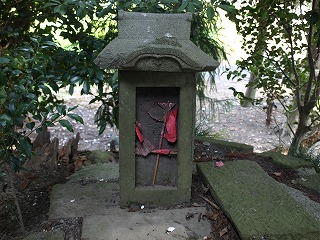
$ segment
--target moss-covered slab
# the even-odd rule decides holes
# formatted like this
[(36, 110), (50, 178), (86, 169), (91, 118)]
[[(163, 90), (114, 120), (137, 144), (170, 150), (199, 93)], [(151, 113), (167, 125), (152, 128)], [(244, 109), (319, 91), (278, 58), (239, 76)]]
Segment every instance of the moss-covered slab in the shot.
[(316, 173), (316, 174), (304, 176), (296, 180), (297, 182), (298, 183), (308, 188), (319, 192), (320, 195), (320, 174), (318, 173)]
[(227, 162), (223, 168), (216, 168), (212, 162), (197, 163), (198, 170), (203, 179), (209, 184), (214, 197), (235, 225), (240, 235), (242, 240), (257, 239), (266, 239), (277, 240), (281, 239), (300, 240), (314, 240), (319, 239), (320, 233), (320, 224), (312, 217), (286, 192), (282, 186), (273, 179), (257, 164), (251, 161), (245, 160), (241, 161)]
[(260, 154), (259, 155), (266, 157), (271, 157), (275, 163), (281, 166), (288, 168), (295, 169), (305, 167), (311, 168), (315, 166), (314, 165), (312, 162), (306, 161), (302, 159), (293, 157), (292, 156), (284, 155), (278, 152), (271, 151), (267, 151)]
[(216, 146), (219, 148), (229, 151), (248, 152), (253, 152), (254, 147), (250, 145), (233, 142), (226, 141), (213, 138), (209, 137), (202, 137), (196, 136), (195, 139), (201, 142), (207, 142)]

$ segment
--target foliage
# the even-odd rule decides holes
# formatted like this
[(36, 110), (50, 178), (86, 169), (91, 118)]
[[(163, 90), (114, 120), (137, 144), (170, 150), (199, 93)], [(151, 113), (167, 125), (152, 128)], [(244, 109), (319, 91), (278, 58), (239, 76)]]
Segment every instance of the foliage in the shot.
[[(298, 153), (301, 141), (308, 131), (319, 124), (319, 103), (318, 105), (320, 79), (316, 72), (319, 50), (320, 36), (319, 1), (300, 1), (300, 5), (293, 1), (270, 0), (262, 1), (245, 0), (241, 2), (240, 7), (236, 14), (229, 14), (229, 17), (236, 23), (238, 32), (243, 36), (243, 48), (249, 57), (238, 62), (239, 69), (229, 74), (230, 78), (232, 73), (234, 78), (242, 79), (247, 76), (242, 71), (247, 70), (256, 76), (255, 81), (250, 82), (250, 86), (263, 89), (267, 99), (270, 101), (275, 99), (279, 100), (287, 112), (294, 111), (292, 105), (287, 103), (286, 99), (290, 98), (297, 102), (299, 114), (297, 129), (290, 148), (290, 153)], [(309, 118), (311, 118), (311, 124), (307, 123)]]
[[(28, 0), (24, 1), (16, 0), (1, 0), (0, 5), (0, 97), (1, 102), (0, 109), (1, 156), (5, 157), (16, 170), (26, 158), (31, 156), (31, 143), (29, 137), (30, 131), (39, 131), (43, 125), (51, 125), (58, 122), (72, 132), (72, 124), (66, 119), (70, 118), (82, 123), (81, 117), (68, 112), (67, 107), (54, 95), (62, 88), (68, 87), (71, 96), (76, 86), (81, 86), (81, 94), (93, 94), (93, 102), (98, 101), (102, 103), (97, 112), (95, 119), (102, 134), (107, 124), (117, 125), (118, 94), (117, 73), (113, 71), (105, 71), (98, 68), (93, 61), (104, 46), (117, 36), (117, 27), (116, 16), (118, 10), (153, 12), (161, 13), (194, 12), (191, 39), (206, 52), (216, 58), (225, 57), (223, 49), (214, 37), (217, 32), (215, 21), (217, 17), (217, 8), (234, 11), (232, 7), (224, 1), (176, 0), (149, 0), (117, 1), (91, 0), (87, 1), (69, 0)], [(24, 126), (29, 131), (21, 130)], [(97, 92), (91, 90), (97, 88)]]
[(1, 160), (10, 164), (11, 168), (17, 171), (23, 162), (32, 155), (32, 148), (29, 136), (31, 132), (37, 131), (41, 131), (43, 125), (50, 126), (57, 122), (72, 132), (72, 125), (65, 117), (76, 120), (77, 121), (83, 123), (82, 118), (78, 115), (71, 112), (74, 109), (69, 109), (56, 98), (55, 94), (59, 89), (59, 85), (60, 80), (52, 74), (55, 63), (54, 59), (47, 54), (58, 47), (51, 41), (39, 41), (32, 37), (30, 41), (23, 44), (11, 51), (7, 50), (3, 52), (0, 58), (0, 74), (1, 78), (0, 85), (0, 149)]

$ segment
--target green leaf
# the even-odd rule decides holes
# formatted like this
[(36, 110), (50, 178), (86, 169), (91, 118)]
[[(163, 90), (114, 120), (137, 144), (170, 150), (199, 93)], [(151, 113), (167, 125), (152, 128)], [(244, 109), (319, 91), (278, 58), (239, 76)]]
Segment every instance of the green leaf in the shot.
[(193, 13), (195, 13), (196, 7), (195, 9), (195, 4), (191, 2), (190, 2), (187, 7), (187, 11)]
[(19, 141), (19, 145), (17, 147), (21, 152), (27, 156), (31, 156), (32, 154), (32, 146), (31, 142), (29, 138), (20, 138)]
[(22, 74), (22, 71), (18, 70), (13, 70), (12, 73), (12, 75), (18, 75)]
[(68, 108), (68, 112), (72, 111), (78, 107), (78, 105), (74, 106), (72, 106)]
[(60, 4), (61, 3), (53, 2), (48, 2), (50, 3), (46, 3), (44, 6), (44, 8), (51, 7), (52, 6), (56, 6)]
[(53, 12), (55, 13), (59, 13), (61, 15), (65, 15), (67, 11), (67, 6), (63, 4), (55, 7)]
[(58, 113), (61, 115), (65, 116), (66, 114), (66, 105), (58, 105), (57, 108)]
[(79, 76), (75, 76), (71, 78), (70, 81), (73, 85), (74, 84), (80, 81), (81, 80), (83, 79)]
[(72, 96), (74, 92), (74, 85), (72, 84), (70, 84), (69, 89), (69, 94)]
[(106, 128), (106, 124), (104, 124), (100, 126), (99, 131), (99, 135), (103, 134), (103, 132), (104, 132)]
[(10, 102), (8, 105), (8, 110), (12, 113), (14, 113), (16, 109), (14, 103)]
[(51, 89), (48, 87), (42, 84), (41, 85), (40, 83), (39, 88), (42, 89), (43, 93), (46, 94), (51, 95), (52, 93)]
[(177, 0), (161, 0), (160, 3), (165, 4), (174, 4), (181, 3)]
[(61, 115), (57, 113), (55, 113), (51, 115), (50, 120), (52, 122), (53, 122), (58, 119)]
[(218, 7), (227, 12), (232, 13), (236, 13), (237, 11), (235, 7), (229, 4), (225, 3), (226, 4), (222, 4), (218, 5)]
[(84, 18), (86, 16), (87, 12), (84, 8), (81, 7), (76, 10), (76, 15), (80, 18)]
[(25, 47), (21, 47), (16, 50), (27, 52), (34, 53), (34, 51), (31, 47), (27, 46)]
[(112, 7), (112, 5), (111, 3), (108, 7), (104, 8), (99, 12), (97, 14), (98, 17), (100, 18), (108, 14), (110, 11)]
[(65, 4), (75, 3), (77, 0), (65, 0), (64, 3)]
[(101, 81), (105, 80), (104, 79), (104, 75), (103, 71), (99, 70), (96, 72), (96, 77)]
[(215, 14), (214, 10), (212, 6), (209, 6), (207, 9), (206, 13), (209, 21), (210, 21), (214, 18)]
[(83, 86), (83, 90), (82, 88), (83, 92), (83, 93), (88, 94), (90, 90), (90, 85), (88, 81), (84, 81)]
[(0, 69), (0, 86), (5, 86), (8, 80), (4, 72)]
[(311, 25), (312, 25), (316, 24), (319, 19), (319, 13), (317, 12), (313, 12), (310, 17), (310, 21)]
[(57, 44), (51, 41), (45, 41), (41, 44), (49, 46), (57, 47)]
[(6, 114), (1, 114), (0, 117), (0, 124), (4, 127), (10, 125), (14, 124), (13, 123), (13, 120)]
[(33, 129), (35, 126), (35, 122), (30, 122), (26, 124), (26, 127), (31, 130), (33, 130)]
[(5, 64), (10, 62), (10, 59), (2, 57), (0, 57), (0, 64)]
[(71, 113), (70, 113), (66, 115), (77, 122), (82, 123), (80, 124), (84, 124), (83, 118), (77, 114)]
[(59, 124), (60, 122), (61, 126), (65, 127), (68, 131), (73, 132), (73, 127), (71, 123), (70, 122), (70, 121), (63, 119), (61, 119), (60, 121), (59, 119)]
[(178, 12), (182, 12), (184, 9), (185, 11), (185, 9), (187, 6), (189, 2), (189, 0), (183, 0), (180, 6), (177, 11)]

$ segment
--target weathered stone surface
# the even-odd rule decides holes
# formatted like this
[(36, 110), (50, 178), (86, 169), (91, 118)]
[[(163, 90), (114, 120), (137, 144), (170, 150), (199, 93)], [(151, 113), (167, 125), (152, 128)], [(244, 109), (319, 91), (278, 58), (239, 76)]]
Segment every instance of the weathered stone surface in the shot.
[(190, 13), (182, 14), (166, 14), (140, 13), (119, 11), (119, 20), (118, 24), (119, 32), (118, 37), (109, 43), (104, 50), (100, 53), (95, 61), (96, 64), (105, 69), (119, 69), (128, 70), (133, 69), (143, 71), (163, 71), (170, 72), (193, 71), (212, 71), (220, 64), (202, 51), (193, 43), (189, 40), (190, 36), (190, 29), (192, 16)]
[(55, 231), (57, 232), (46, 232), (34, 233), (29, 235), (22, 240), (64, 240), (64, 233), (60, 231)]
[(247, 240), (252, 239), (261, 239), (265, 238), (273, 240), (283, 239), (298, 240), (315, 240), (319, 239), (320, 233), (320, 223), (305, 211), (303, 207), (296, 202), (286, 191), (282, 186), (273, 179), (256, 163), (244, 160), (244, 161), (227, 162), (223, 168), (216, 168), (212, 162), (199, 163), (197, 166), (200, 173), (204, 179), (209, 185), (214, 197), (230, 218), (234, 223), (240, 235), (241, 239)]
[[(198, 221), (200, 213), (205, 215), (206, 211), (205, 207), (199, 207), (197, 208), (185, 208), (165, 210), (149, 210), (145, 211), (141, 210), (134, 212), (129, 212), (125, 209), (113, 208), (109, 209), (106, 215), (99, 215), (88, 217), (84, 219), (82, 234), (82, 239), (87, 240), (114, 240), (118, 239), (129, 240), (140, 240), (163, 239), (169, 240), (184, 239), (204, 239), (211, 230), (210, 222), (206, 219), (202, 219)], [(170, 233), (166, 233), (167, 227), (175, 227), (174, 231)], [(186, 220), (186, 215), (193, 215), (194, 217)]]

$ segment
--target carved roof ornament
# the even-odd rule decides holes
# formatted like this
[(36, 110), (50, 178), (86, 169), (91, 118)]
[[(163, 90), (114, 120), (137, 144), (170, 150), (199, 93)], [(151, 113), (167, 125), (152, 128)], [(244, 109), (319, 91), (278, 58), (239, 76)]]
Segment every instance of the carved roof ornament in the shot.
[(118, 11), (118, 37), (109, 43), (96, 58), (95, 63), (102, 68), (107, 69), (133, 70), (144, 71), (186, 72), (203, 71), (213, 71), (220, 64), (218, 62), (198, 48), (190, 39), (190, 34), (192, 15), (191, 13), (175, 14), (160, 14)]

